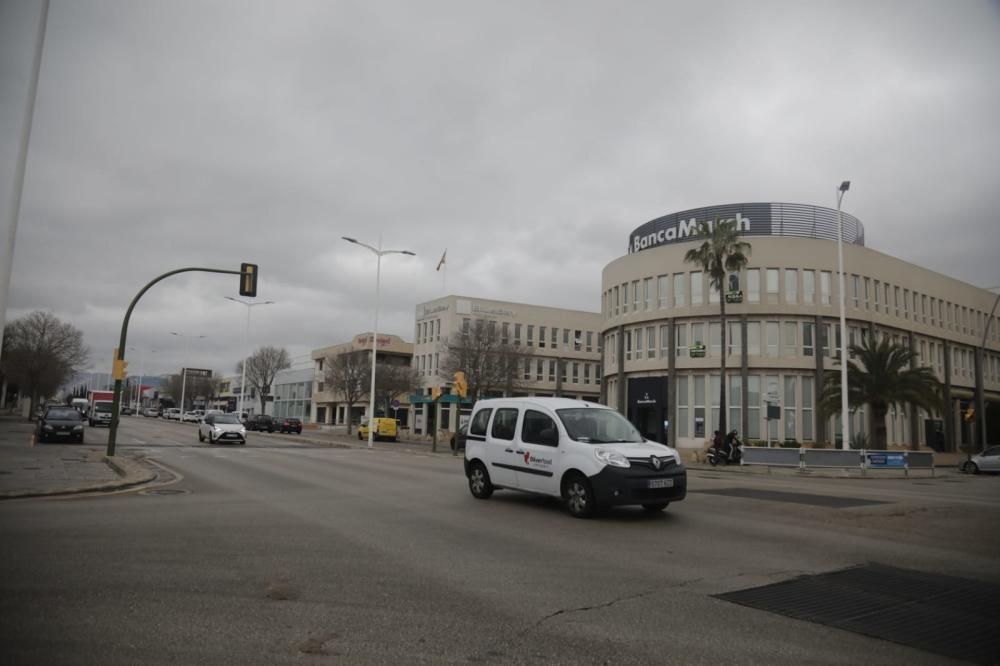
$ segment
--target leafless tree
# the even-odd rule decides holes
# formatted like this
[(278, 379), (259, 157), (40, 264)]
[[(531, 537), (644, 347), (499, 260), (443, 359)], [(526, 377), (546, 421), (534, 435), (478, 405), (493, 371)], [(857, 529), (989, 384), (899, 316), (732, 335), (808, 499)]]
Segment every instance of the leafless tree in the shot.
[[(261, 404), (261, 414), (265, 413), (266, 399), (270, 391), (276, 375), (281, 370), (289, 368), (291, 364), (287, 349), (272, 346), (264, 346), (255, 351), (247, 360), (246, 367), (246, 381), (256, 389), (259, 395)], [(239, 361), (236, 367), (236, 372), (242, 374), (243, 370), (243, 362)]]
[(72, 325), (61, 321), (53, 314), (42, 311), (36, 311), (10, 322), (5, 328), (0, 364), (7, 379), (18, 386), (20, 391), (31, 398), (31, 414), (35, 409), (40, 397), (50, 397), (86, 363), (88, 352), (83, 342), (82, 332)]
[(339, 354), (326, 358), (324, 378), (326, 384), (331, 388), (333, 392), (339, 395), (347, 406), (347, 417), (348, 435), (350, 435), (352, 423), (351, 415), (354, 405), (360, 402), (367, 394), (370, 384), (370, 353), (362, 349)]
[[(376, 405), (382, 407), (386, 416), (389, 412), (390, 405), (393, 400), (400, 396), (414, 393), (421, 385), (421, 375), (418, 370), (404, 363), (379, 362), (376, 367), (375, 386), (375, 397)], [(365, 375), (365, 386), (370, 386), (370, 364)]]
[(468, 389), (468, 398), (475, 400), (490, 393), (504, 392), (508, 395), (523, 385), (519, 368), (533, 356), (533, 349), (503, 341), (495, 321), (478, 319), (451, 338), (442, 340), (443, 358), (439, 365), (439, 373), (442, 379), (452, 381), (456, 371), (464, 371)]
[[(174, 374), (168, 376), (163, 388), (174, 400), (176, 406), (183, 411), (187, 409), (194, 399), (198, 397), (205, 398), (207, 409), (207, 403), (218, 391), (221, 381), (217, 376), (209, 377), (192, 375), (189, 373), (186, 379), (186, 386), (184, 386), (184, 374)], [(183, 395), (188, 405), (181, 405), (180, 400)]]

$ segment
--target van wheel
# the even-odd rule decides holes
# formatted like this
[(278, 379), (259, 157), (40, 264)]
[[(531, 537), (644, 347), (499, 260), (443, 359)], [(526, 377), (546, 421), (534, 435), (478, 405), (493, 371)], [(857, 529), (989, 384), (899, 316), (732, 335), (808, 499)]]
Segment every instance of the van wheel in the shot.
[(970, 474), (979, 474), (979, 469), (975, 462), (967, 461), (964, 466), (965, 473)]
[(468, 477), (468, 481), (471, 494), (478, 499), (487, 499), (492, 495), (494, 488), (491, 482), (487, 471), (483, 464), (479, 461), (474, 461), (470, 466)]
[(596, 510), (595, 501), (591, 485), (585, 477), (579, 474), (575, 474), (565, 480), (563, 486), (563, 496), (567, 509), (572, 516), (579, 518), (589, 518), (593, 516)]
[(661, 511), (665, 509), (669, 506), (669, 502), (659, 502), (655, 503), (645, 503), (641, 505), (643, 509), (649, 512), (657, 512)]

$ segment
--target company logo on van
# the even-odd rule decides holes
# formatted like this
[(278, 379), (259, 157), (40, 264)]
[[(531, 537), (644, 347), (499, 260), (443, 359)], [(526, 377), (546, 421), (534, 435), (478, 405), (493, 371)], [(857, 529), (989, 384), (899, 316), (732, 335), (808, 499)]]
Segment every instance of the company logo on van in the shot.
[(530, 451), (524, 451), (524, 460), (526, 464), (533, 463), (541, 465), (552, 465), (552, 459), (539, 458), (532, 455)]

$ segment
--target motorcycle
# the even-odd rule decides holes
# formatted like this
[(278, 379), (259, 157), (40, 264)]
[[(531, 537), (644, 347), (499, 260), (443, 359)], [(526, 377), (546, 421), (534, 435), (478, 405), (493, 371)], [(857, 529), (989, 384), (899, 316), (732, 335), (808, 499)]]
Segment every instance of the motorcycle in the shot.
[(732, 435), (729, 443), (728, 452), (725, 448), (719, 449), (713, 447), (708, 449), (706, 455), (708, 461), (713, 467), (719, 465), (740, 464), (742, 457), (742, 442), (734, 435)]

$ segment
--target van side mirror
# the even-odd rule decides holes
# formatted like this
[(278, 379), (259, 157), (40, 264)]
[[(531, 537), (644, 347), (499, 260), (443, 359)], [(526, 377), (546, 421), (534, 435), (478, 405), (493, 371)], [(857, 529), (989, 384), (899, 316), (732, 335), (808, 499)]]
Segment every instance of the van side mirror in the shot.
[(540, 444), (551, 446), (558, 446), (559, 439), (558, 437), (558, 433), (555, 429), (549, 428), (544, 428), (539, 433)]

